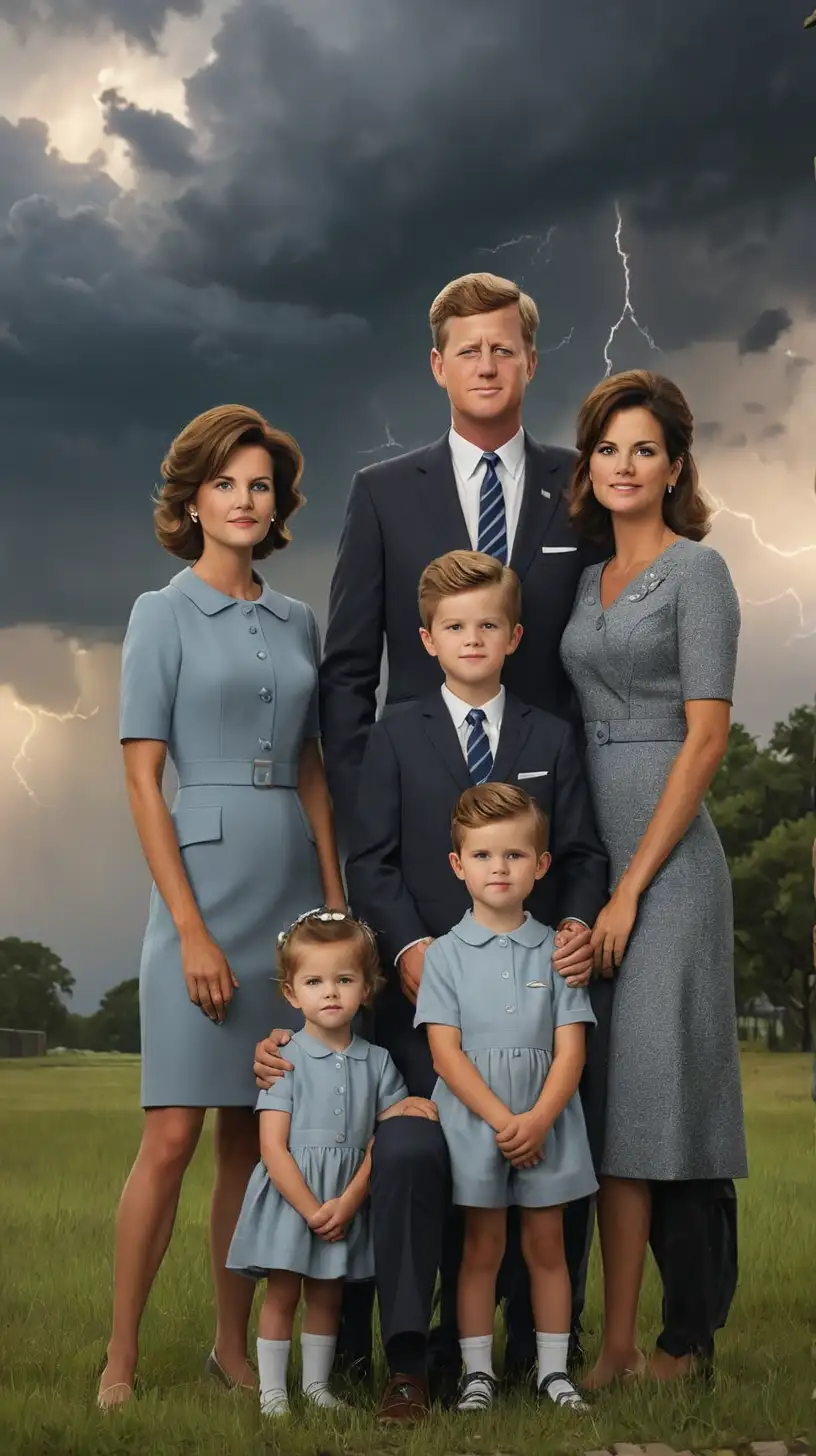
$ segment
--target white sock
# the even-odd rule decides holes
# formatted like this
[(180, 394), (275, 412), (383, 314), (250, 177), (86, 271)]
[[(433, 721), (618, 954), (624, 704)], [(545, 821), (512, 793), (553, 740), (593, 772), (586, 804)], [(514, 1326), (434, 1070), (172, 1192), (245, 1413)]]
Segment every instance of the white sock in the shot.
[(329, 1391), (328, 1382), (334, 1359), (336, 1346), (336, 1337), (302, 1332), (301, 1337), (302, 1389), (307, 1399), (312, 1403), (322, 1408), (331, 1409), (343, 1408), (343, 1404)]
[[(460, 1340), (462, 1358), (465, 1368), (465, 1376), (483, 1375), (493, 1379), (493, 1363), (492, 1359), (493, 1337), (492, 1333), (483, 1336), (464, 1338)], [(463, 1411), (483, 1409), (492, 1404), (494, 1391), (488, 1381), (473, 1379), (468, 1385), (467, 1390), (458, 1404), (458, 1409)]]
[(261, 1412), (265, 1415), (284, 1415), (288, 1413), (287, 1374), (290, 1346), (290, 1340), (268, 1340), (258, 1337), (257, 1342), (257, 1354), (259, 1377)]
[(587, 1409), (586, 1405), (565, 1373), (566, 1369), (569, 1344), (569, 1332), (563, 1334), (543, 1333), (536, 1332), (536, 1339), (538, 1374), (537, 1383), (539, 1387), (547, 1377), (557, 1373), (564, 1377), (560, 1380), (556, 1380), (551, 1383), (546, 1393), (555, 1404)]

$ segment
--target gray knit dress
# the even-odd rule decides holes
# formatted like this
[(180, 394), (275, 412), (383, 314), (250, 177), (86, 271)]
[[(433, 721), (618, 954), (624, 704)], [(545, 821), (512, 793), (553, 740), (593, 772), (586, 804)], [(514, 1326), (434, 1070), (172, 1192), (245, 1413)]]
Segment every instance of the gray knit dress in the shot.
[[(734, 998), (732, 888), (723, 849), (707, 809), (703, 806), (640, 900), (637, 919), (616, 982), (611, 1034), (606, 1136), (603, 1173), (648, 1181), (745, 1177), (747, 1170)], [(732, 699), (740, 618), (738, 601), (725, 561), (712, 549), (683, 539), (669, 547), (604, 611), (600, 603), (601, 564), (585, 570), (561, 645), (562, 660), (579, 696), (587, 739), (587, 768), (599, 830), (610, 858), (613, 889), (644, 835), (685, 734), (684, 702), (696, 699)]]

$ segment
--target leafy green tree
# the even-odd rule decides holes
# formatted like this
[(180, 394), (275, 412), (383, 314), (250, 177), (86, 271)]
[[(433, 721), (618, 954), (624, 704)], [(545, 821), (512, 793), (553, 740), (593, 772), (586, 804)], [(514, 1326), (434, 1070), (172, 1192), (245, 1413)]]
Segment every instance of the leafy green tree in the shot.
[(140, 1053), (139, 981), (136, 977), (121, 983), (104, 994), (99, 1009), (91, 1019), (93, 1023), (92, 1033), (94, 1046), (100, 1050)]
[(766, 838), (758, 842), (732, 865), (735, 908), (735, 932), (738, 985), (743, 997), (764, 989), (774, 1004), (787, 1007), (802, 1051), (813, 1050), (812, 1013), (814, 990), (812, 951), (813, 890), (812, 849), (816, 832), (816, 814), (777, 824)]
[(68, 1013), (62, 998), (72, 996), (75, 979), (52, 950), (38, 943), (8, 937), (0, 940), (0, 1025), (20, 1029), (45, 1030), (48, 1042), (54, 1043), (65, 1025)]

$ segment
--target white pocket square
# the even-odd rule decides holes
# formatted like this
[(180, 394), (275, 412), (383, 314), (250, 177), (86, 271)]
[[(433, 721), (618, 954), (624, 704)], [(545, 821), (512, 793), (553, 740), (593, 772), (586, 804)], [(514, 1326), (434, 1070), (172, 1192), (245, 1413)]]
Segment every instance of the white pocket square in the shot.
[(542, 553), (556, 554), (557, 553), (570, 553), (578, 550), (577, 546), (545, 546), (547, 545), (541, 547)]
[(540, 770), (536, 771), (527, 771), (519, 772), (517, 776), (517, 780), (530, 779), (540, 777), (547, 776), (549, 771), (545, 770)]

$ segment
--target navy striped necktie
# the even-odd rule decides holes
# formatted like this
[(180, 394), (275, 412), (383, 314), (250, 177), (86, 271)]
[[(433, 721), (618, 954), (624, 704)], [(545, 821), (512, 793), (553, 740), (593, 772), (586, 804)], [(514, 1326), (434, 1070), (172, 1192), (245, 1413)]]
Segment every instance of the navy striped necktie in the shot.
[(482, 457), (486, 464), (485, 473), (480, 490), (477, 550), (493, 556), (506, 566), (508, 558), (508, 547), (505, 502), (501, 483), (496, 472), (499, 455), (495, 452), (485, 452)]
[(472, 784), (482, 784), (488, 779), (493, 769), (493, 760), (488, 739), (483, 726), (487, 715), (483, 709), (473, 708), (466, 714), (466, 721), (471, 726), (467, 742), (467, 762)]

